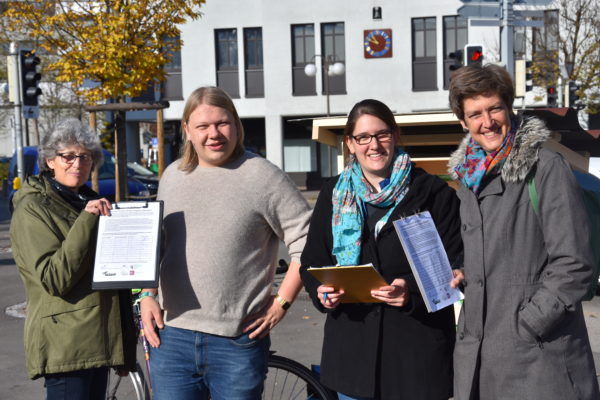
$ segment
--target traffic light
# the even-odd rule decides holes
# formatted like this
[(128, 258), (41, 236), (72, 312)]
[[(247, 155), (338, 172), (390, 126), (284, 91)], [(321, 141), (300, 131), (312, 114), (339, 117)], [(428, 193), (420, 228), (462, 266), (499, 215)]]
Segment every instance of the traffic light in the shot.
[(533, 76), (531, 72), (532, 61), (520, 60), (515, 60), (515, 97), (524, 97), (526, 92), (533, 90), (532, 80)]
[(474, 45), (468, 44), (465, 45), (464, 54), (465, 59), (464, 64), (468, 66), (473, 65), (482, 65), (483, 59), (483, 45)]
[(547, 106), (550, 107), (557, 107), (558, 105), (558, 94), (555, 86), (548, 86), (547, 89)]
[(38, 86), (41, 79), (41, 74), (37, 71), (37, 67), (40, 63), (40, 58), (35, 55), (35, 53), (29, 50), (20, 50), (20, 60), (21, 80), (20, 84), (21, 88), (21, 96), (24, 118), (37, 118), (39, 115), (39, 107), (38, 96), (42, 95), (42, 91)]
[(573, 108), (578, 109), (581, 105), (579, 100), (580, 96), (579, 97), (578, 93), (580, 89), (580, 85), (575, 81), (569, 81), (568, 84), (568, 93), (567, 106)]
[(449, 69), (452, 71), (459, 69), (463, 66), (463, 50), (456, 50), (456, 51), (449, 53), (449, 58), (453, 60), (454, 60), (454, 64), (450, 64)]

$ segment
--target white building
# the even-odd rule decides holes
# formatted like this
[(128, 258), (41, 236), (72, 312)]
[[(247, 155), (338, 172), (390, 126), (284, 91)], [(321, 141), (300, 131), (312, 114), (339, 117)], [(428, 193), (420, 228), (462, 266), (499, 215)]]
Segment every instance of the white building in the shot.
[[(384, 102), (396, 113), (448, 111), (447, 87), (451, 65), (456, 62), (448, 55), (468, 43), (484, 45), (484, 62), (498, 62), (500, 50), (500, 31), (498, 27), (472, 26), (468, 20), (457, 15), (457, 9), (468, 3), (457, 0), (293, 0), (208, 0), (202, 9), (204, 17), (181, 26), (181, 38), (184, 43), (180, 53), (175, 56), (160, 94), (150, 94), (148, 99), (163, 98), (171, 103), (165, 111), (168, 162), (174, 159), (180, 142), (180, 121), (185, 99), (196, 87), (209, 85), (222, 87), (232, 96), (245, 127), (247, 147), (261, 153), (288, 172), (312, 173), (318, 177), (334, 175), (338, 172), (334, 162), (336, 149), (311, 140), (311, 118), (326, 116), (328, 96), (331, 115), (346, 115), (355, 103), (365, 98), (375, 98)], [(132, 160), (139, 159), (141, 147), (146, 157), (152, 126), (143, 123), (155, 121), (155, 112), (129, 112), (128, 117), (128, 155)], [(322, 69), (333, 62), (343, 62), (345, 73), (327, 78)], [(515, 55), (524, 53), (524, 39), (516, 33)], [(316, 78), (305, 75), (305, 65), (316, 63)], [(454, 133), (461, 133), (457, 124), (445, 128)]]
[[(346, 68), (343, 75), (329, 77), (330, 115), (345, 115), (357, 101), (367, 98), (375, 98), (384, 102), (396, 113), (448, 111), (447, 86), (452, 59), (447, 55), (469, 43), (483, 44), (486, 49), (486, 61), (496, 61), (499, 44), (499, 27), (469, 27), (466, 19), (457, 16), (457, 9), (464, 4), (457, 0), (422, 0), (417, 2), (392, 0), (254, 0), (208, 0), (203, 9), (204, 17), (182, 26), (183, 45), (180, 56), (180, 65), (175, 66), (163, 93), (170, 102), (170, 108), (165, 110), (165, 119), (179, 123), (185, 99), (191, 91), (200, 86), (209, 85), (223, 87), (233, 97), (240, 116), (245, 123), (248, 146), (265, 151), (267, 158), (289, 172), (317, 172), (325, 176), (337, 173), (335, 169), (331, 172), (329, 159), (335, 156), (329, 147), (311, 140), (310, 120), (296, 121), (326, 114), (327, 106), (326, 85), (322, 65), (331, 61), (342, 62)], [(316, 77), (308, 77), (303, 70), (308, 63), (317, 63)]]

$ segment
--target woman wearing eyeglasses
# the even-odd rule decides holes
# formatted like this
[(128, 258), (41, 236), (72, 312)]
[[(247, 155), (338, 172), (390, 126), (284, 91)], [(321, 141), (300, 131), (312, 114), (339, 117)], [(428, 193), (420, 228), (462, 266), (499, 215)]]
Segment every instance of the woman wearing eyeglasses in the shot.
[[(413, 166), (409, 156), (399, 146), (400, 133), (392, 113), (386, 105), (376, 100), (367, 99), (357, 103), (349, 114), (344, 133), (344, 140), (351, 154), (350, 161), (341, 174), (325, 183), (315, 206), (304, 251), (301, 260), (301, 276), (314, 304), (321, 311), (327, 313), (321, 363), (321, 382), (339, 393), (340, 399), (416, 399), (447, 400), (452, 394), (452, 356), (455, 333), (454, 313), (452, 307), (433, 313), (428, 313), (392, 222), (398, 218), (426, 210), (431, 213), (451, 262), (458, 267), (461, 261), (462, 243), (460, 236), (459, 203), (454, 191), (444, 181)], [(320, 284), (305, 270), (309, 267), (320, 267), (334, 265), (357, 265), (372, 263), (389, 284), (370, 293), (382, 303), (341, 303), (345, 293)]]
[(42, 141), (38, 150), (41, 175), (29, 177), (15, 195), (13, 201), (15, 208), (10, 229), (13, 255), (25, 286), (27, 301), (27, 315), (24, 338), (27, 368), (31, 379), (45, 377), (47, 400), (64, 399), (104, 399), (109, 367), (115, 367), (124, 372), (135, 367), (135, 336), (131, 311), (130, 295), (125, 291), (92, 291), (91, 284), (94, 259), (97, 221), (100, 215), (110, 215), (110, 202), (85, 186), (93, 167), (101, 164), (103, 160), (101, 148), (96, 134), (77, 119), (68, 119), (59, 123)]

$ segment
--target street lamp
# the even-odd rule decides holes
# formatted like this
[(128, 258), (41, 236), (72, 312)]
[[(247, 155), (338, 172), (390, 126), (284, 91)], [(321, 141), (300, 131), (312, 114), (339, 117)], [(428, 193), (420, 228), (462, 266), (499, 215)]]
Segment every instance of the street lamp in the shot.
[[(321, 57), (322, 63), (322, 70), (326, 71), (325, 84), (325, 89), (327, 104), (327, 116), (330, 116), (330, 102), (329, 98), (330, 94), (330, 81), (329, 83), (330, 76), (339, 76), (345, 74), (345, 66), (342, 62), (336, 61), (334, 55), (328, 55), (324, 57), (318, 54), (312, 57), (311, 60), (312, 61), (317, 57)], [(305, 74), (310, 77), (315, 77), (317, 70), (316, 64), (311, 62), (306, 65), (304, 69)]]

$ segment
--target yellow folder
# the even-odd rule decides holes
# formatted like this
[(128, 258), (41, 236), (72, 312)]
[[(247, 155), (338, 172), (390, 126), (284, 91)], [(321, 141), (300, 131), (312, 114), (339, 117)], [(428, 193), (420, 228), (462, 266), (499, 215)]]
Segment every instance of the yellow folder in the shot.
[(345, 292), (341, 300), (342, 303), (369, 303), (382, 302), (371, 296), (370, 292), (374, 289), (389, 285), (370, 263), (369, 265), (349, 266), (332, 266), (316, 268), (311, 267), (306, 270), (310, 273), (324, 285), (333, 287), (337, 290), (343, 289)]

